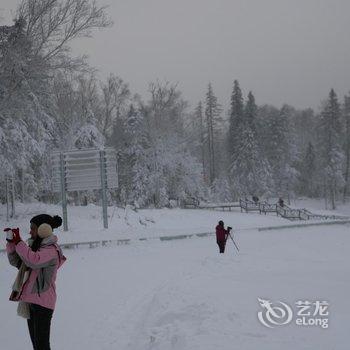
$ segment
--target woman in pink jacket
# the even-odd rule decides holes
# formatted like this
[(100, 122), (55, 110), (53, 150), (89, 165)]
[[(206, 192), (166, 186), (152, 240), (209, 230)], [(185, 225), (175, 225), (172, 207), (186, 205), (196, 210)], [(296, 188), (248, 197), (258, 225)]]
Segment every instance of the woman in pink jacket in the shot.
[(58, 268), (63, 264), (66, 259), (57, 243), (57, 238), (53, 233), (53, 229), (61, 226), (62, 220), (59, 216), (51, 217), (50, 215), (42, 214), (32, 218), (30, 222), (30, 238), (27, 244), (21, 240), (19, 229), (5, 229), (7, 236), (7, 253), (10, 264), (18, 268), (18, 273), (12, 289), (10, 300), (18, 302), (18, 314), (27, 319), (29, 331), (34, 350), (50, 350), (50, 329), (52, 316), (55, 308), (56, 298), (56, 288), (55, 283)]

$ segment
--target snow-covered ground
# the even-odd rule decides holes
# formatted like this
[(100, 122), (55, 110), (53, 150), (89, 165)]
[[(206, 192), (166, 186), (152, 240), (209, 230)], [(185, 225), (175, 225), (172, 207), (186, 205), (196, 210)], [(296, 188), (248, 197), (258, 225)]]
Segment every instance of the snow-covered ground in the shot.
[[(109, 228), (105, 230), (102, 223), (102, 210), (100, 206), (90, 205), (84, 207), (72, 206), (68, 207), (68, 218), (69, 232), (64, 232), (62, 227), (56, 231), (61, 243), (88, 241), (94, 240), (157, 237), (164, 235), (180, 235), (198, 233), (213, 232), (218, 220), (224, 220), (225, 224), (231, 226), (236, 230), (245, 230), (250, 228), (276, 226), (294, 224), (299, 222), (291, 222), (276, 216), (275, 214), (261, 215), (257, 213), (241, 213), (239, 207), (231, 211), (226, 211), (187, 209), (151, 209), (134, 211), (130, 208), (125, 209), (113, 207), (108, 207), (108, 214)], [(40, 203), (16, 204), (16, 218), (6, 222), (5, 207), (0, 205), (0, 227), (19, 227), (23, 237), (26, 238), (29, 231), (29, 221), (35, 214), (46, 213), (53, 215), (62, 215), (62, 208), (57, 205), (47, 205)], [(328, 211), (322, 210), (323, 202), (310, 200), (292, 201), (291, 206), (299, 208), (306, 208), (314, 212), (332, 215), (350, 215), (350, 204), (339, 206), (339, 211)], [(4, 247), (4, 240), (0, 240), (0, 249)]]
[(305, 208), (311, 210), (313, 213), (318, 214), (331, 215), (350, 216), (350, 203), (345, 203), (345, 204), (341, 202), (337, 203), (337, 209), (335, 210), (326, 210), (325, 207), (325, 202), (324, 200), (305, 198), (298, 198), (300, 199), (292, 200), (290, 206), (294, 208)]
[[(214, 237), (188, 239), (179, 241), (161, 242), (154, 240), (123, 246), (92, 249), (66, 250), (67, 262), (60, 271), (57, 283), (58, 301), (54, 316), (52, 332), (52, 348), (70, 350), (80, 349), (123, 350), (170, 349), (187, 350), (230, 350), (234, 349), (255, 350), (348, 349), (348, 317), (350, 310), (349, 290), (350, 260), (348, 249), (350, 242), (350, 226), (336, 225), (330, 227), (326, 226), (274, 231), (245, 230), (235, 235), (241, 251), (237, 253), (234, 249), (233, 244), (229, 242), (225, 255), (218, 255)], [(329, 328), (298, 326), (292, 323), (271, 330), (258, 322), (257, 313), (262, 310), (257, 298), (264, 298), (275, 302), (284, 301), (292, 307), (297, 300), (322, 301), (329, 301)], [(1, 326), (0, 339), (1, 349), (8, 350), (30, 349), (30, 345), (25, 321), (16, 315), (15, 305), (7, 300), (10, 288), (16, 272), (7, 263), (5, 255), (0, 255), (0, 320)]]
[[(348, 349), (348, 317), (350, 310), (349, 290), (350, 260), (348, 249), (350, 242), (350, 225), (340, 225), (296, 228), (260, 232), (252, 227), (284, 225), (290, 222), (272, 215), (247, 214), (238, 212), (219, 212), (208, 210), (189, 210), (171, 209), (134, 211), (110, 208), (110, 229), (102, 230), (100, 207), (69, 207), (70, 232), (58, 231), (61, 242), (106, 238), (145, 237), (212, 231), (219, 218), (236, 228), (235, 236), (241, 252), (236, 252), (230, 240), (225, 255), (219, 255), (214, 236), (163, 242), (158, 240), (134, 241), (130, 245), (88, 249), (65, 250), (68, 260), (61, 270), (57, 281), (58, 301), (52, 327), (52, 349), (154, 350), (159, 349), (200, 350), (229, 350), (236, 349), (253, 350)], [(269, 300), (274, 303), (284, 301), (296, 312), (296, 301), (329, 301), (329, 328), (323, 329), (318, 326), (297, 326), (293, 320), (290, 324), (270, 329), (259, 323), (257, 315), (262, 309), (257, 298)], [(30, 344), (25, 321), (16, 315), (16, 305), (7, 299), (16, 272), (8, 263), (5, 254), (0, 254), (0, 348), (5, 350), (30, 349)], [(30, 218), (39, 212), (60, 213), (59, 207), (33, 204), (17, 208), (19, 217), (8, 226), (18, 226), (25, 232)], [(313, 209), (311, 203), (299, 206)], [(7, 226), (2, 215), (0, 224)], [(347, 214), (347, 207), (338, 213)]]
[[(212, 210), (203, 210), (191, 209), (187, 210), (179, 209), (159, 209), (140, 210), (136, 212), (130, 208), (125, 209), (110, 207), (108, 208), (109, 222), (109, 227), (107, 230), (103, 229), (102, 216), (102, 210), (100, 206), (90, 205), (86, 207), (78, 207), (72, 206), (68, 208), (68, 218), (69, 232), (64, 232), (62, 227), (57, 231), (61, 242), (77, 242), (89, 240), (116, 239), (148, 237), (158, 237), (162, 235), (179, 235), (195, 233), (213, 232), (217, 223), (220, 219), (224, 220), (226, 224), (236, 228), (246, 228), (260, 226), (266, 226), (288, 224), (288, 221), (277, 217), (273, 215), (268, 216), (256, 214), (241, 214), (237, 207), (234, 212), (220, 212)], [(61, 215), (62, 209), (58, 206), (52, 205), (48, 206), (38, 203), (27, 206), (17, 205), (17, 214), (18, 218), (6, 224), (4, 216), (0, 218), (2, 226), (19, 227), (24, 238), (29, 231), (29, 222), (32, 217), (40, 213), (48, 213), (52, 215)], [(4, 242), (1, 242), (0, 248), (3, 247)]]

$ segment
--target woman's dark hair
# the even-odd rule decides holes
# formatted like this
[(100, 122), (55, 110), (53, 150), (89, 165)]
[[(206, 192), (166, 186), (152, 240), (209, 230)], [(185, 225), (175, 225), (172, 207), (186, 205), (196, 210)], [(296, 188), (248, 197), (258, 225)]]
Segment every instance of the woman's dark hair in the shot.
[[(42, 224), (47, 223), (45, 224), (49, 224), (52, 228), (53, 229), (60, 227), (62, 224), (62, 218), (59, 216), (52, 216), (45, 214), (41, 214), (34, 217), (30, 220), (30, 223), (32, 223), (38, 227)], [(31, 250), (35, 252), (39, 249), (43, 239), (38, 236), (37, 236), (31, 246)]]
[(38, 236), (37, 236), (31, 246), (31, 250), (34, 252), (38, 251), (41, 245), (41, 243), (43, 239)]
[(57, 216), (53, 216), (52, 220), (52, 224), (51, 225), (53, 229), (60, 227), (62, 224), (62, 218), (60, 216), (56, 215)]

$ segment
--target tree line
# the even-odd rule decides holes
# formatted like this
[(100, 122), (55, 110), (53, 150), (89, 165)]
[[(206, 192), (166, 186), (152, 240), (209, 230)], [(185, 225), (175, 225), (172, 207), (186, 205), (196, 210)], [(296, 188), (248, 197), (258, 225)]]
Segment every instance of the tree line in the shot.
[[(10, 174), (14, 176), (17, 199), (26, 200), (36, 199), (53, 201), (52, 186), (52, 151), (91, 147), (114, 147), (118, 155), (119, 188), (109, 192), (109, 201), (123, 205), (132, 204), (138, 207), (165, 207), (193, 197), (203, 200), (232, 201), (244, 196), (284, 197), (303, 196), (325, 198), (333, 209), (337, 200), (347, 198), (349, 193), (350, 143), (350, 95), (340, 102), (332, 89), (319, 114), (310, 109), (298, 110), (288, 105), (278, 108), (268, 105), (257, 106), (252, 91), (244, 98), (238, 81), (234, 81), (229, 111), (225, 111), (218, 101), (211, 83), (201, 102), (192, 110), (176, 84), (156, 81), (149, 84), (147, 101), (133, 93), (127, 83), (115, 73), (102, 80), (97, 78), (96, 70), (88, 64), (86, 57), (73, 57), (69, 46), (75, 38), (92, 35), (93, 29), (109, 27), (112, 23), (106, 13), (106, 9), (89, 0), (22, 0), (17, 10), (14, 26), (0, 26), (0, 159), (1, 163), (0, 180)], [(69, 199), (74, 202), (83, 195), (86, 202), (96, 202), (100, 199), (97, 191), (84, 191), (83, 194), (71, 193)], [(5, 202), (4, 186), (0, 187), (0, 199)]]
[(350, 128), (350, 95), (344, 97), (344, 101), (340, 103), (335, 92), (332, 88), (329, 95), (322, 103), (322, 107), (319, 113), (315, 113), (312, 109), (298, 110), (286, 104), (281, 109), (268, 105), (257, 106), (251, 90), (245, 100), (238, 81), (234, 80), (230, 106), (226, 120), (222, 118), (222, 110), (213, 93), (212, 85), (208, 85), (204, 114), (201, 101), (193, 115), (199, 122), (200, 135), (197, 134), (201, 150), (196, 155), (203, 158), (203, 173), (217, 200), (230, 200), (253, 195), (268, 197), (279, 197), (290, 198), (296, 196), (304, 196), (325, 199), (328, 208), (335, 208), (337, 200), (346, 200), (349, 194)]

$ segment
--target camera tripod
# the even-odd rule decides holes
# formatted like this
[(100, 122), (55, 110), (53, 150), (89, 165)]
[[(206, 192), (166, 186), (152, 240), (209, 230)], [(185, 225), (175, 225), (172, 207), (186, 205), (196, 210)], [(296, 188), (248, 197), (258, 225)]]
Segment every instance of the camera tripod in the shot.
[[(239, 250), (239, 249), (236, 243), (231, 235), (230, 231), (233, 229), (230, 227), (227, 228), (228, 234), (227, 236), (228, 238), (229, 236), (232, 241), (234, 245), (238, 252)], [(226, 242), (227, 240), (227, 239), (226, 237)]]

